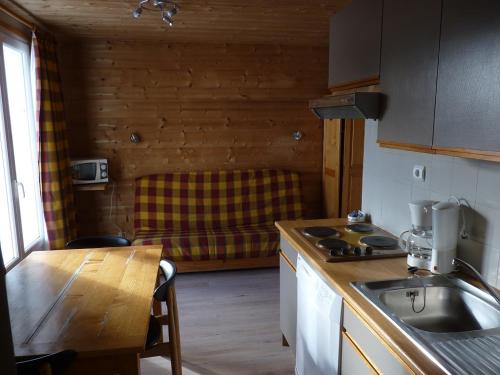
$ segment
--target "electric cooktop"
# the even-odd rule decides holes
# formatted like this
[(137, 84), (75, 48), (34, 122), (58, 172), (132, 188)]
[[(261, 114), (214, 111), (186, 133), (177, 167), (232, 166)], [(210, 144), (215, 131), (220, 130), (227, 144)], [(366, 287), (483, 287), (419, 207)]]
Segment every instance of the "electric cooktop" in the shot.
[(407, 252), (400, 248), (398, 243), (398, 239), (375, 225), (367, 223), (355, 223), (342, 226), (313, 226), (296, 228), (295, 230), (308, 244), (318, 255), (322, 259), (327, 262), (337, 262), (375, 259), (407, 256)]

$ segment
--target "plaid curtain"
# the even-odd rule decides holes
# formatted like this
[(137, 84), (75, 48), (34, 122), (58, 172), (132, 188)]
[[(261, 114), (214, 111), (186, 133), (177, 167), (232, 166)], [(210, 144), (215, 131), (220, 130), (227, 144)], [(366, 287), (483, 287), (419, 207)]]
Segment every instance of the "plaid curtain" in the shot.
[(41, 37), (38, 33), (33, 33), (33, 45), (35, 60), (36, 84), (36, 117), (39, 136), (39, 158), (41, 178), (41, 187), (44, 213), (50, 249), (59, 249), (64, 248), (66, 242), (76, 237), (76, 225), (72, 184), (68, 152), (68, 143), (63, 108), (63, 102), (55, 42), (45, 36)]

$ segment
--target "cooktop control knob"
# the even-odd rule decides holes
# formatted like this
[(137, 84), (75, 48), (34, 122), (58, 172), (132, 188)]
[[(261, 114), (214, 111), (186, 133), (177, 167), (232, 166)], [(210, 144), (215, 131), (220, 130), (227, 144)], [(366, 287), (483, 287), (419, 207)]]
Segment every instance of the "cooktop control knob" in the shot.
[(345, 256), (349, 255), (349, 248), (342, 248), (341, 251), (342, 255)]
[(335, 256), (339, 255), (337, 250), (335, 249), (331, 249), (330, 252), (330, 256)]
[(357, 256), (361, 255), (361, 248), (357, 247), (355, 247), (354, 250), (353, 249), (355, 255)]
[(373, 248), (369, 246), (368, 245), (365, 249), (365, 254), (367, 255), (371, 255), (373, 252)]

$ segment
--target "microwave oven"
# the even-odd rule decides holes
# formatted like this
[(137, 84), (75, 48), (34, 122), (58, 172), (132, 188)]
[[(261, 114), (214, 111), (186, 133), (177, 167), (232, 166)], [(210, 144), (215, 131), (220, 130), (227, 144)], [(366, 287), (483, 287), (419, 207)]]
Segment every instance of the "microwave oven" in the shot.
[(70, 162), (72, 173), (73, 184), (84, 184), (105, 183), (109, 181), (108, 172), (108, 164), (107, 159), (80, 159), (78, 160), (73, 160)]

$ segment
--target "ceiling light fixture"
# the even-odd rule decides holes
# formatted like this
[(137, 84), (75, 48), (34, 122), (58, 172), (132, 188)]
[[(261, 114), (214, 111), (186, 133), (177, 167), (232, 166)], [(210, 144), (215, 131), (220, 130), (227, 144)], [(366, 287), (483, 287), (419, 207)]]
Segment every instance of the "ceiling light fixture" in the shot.
[(160, 12), (163, 21), (169, 25), (169, 26), (173, 26), (174, 22), (174, 17), (178, 12), (179, 7), (176, 3), (172, 1), (158, 0), (140, 0), (137, 8), (132, 12), (132, 16), (137, 19), (142, 15), (143, 10), (158, 11)]

